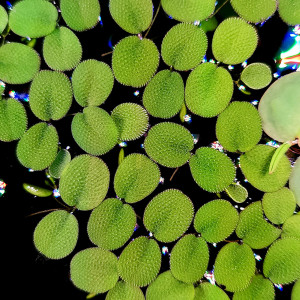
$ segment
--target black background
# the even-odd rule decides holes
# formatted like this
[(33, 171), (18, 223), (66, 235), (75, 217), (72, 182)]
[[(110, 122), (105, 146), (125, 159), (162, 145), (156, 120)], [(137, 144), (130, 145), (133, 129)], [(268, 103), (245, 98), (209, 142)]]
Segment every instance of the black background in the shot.
[[(6, 143), (0, 142), (1, 163), (0, 168), (0, 176), (7, 185), (6, 192), (0, 199), (2, 215), (2, 264), (1, 270), (3, 274), (2, 289), (7, 290), (13, 299), (28, 297), (28, 299), (85, 299), (86, 293), (79, 290), (73, 285), (69, 277), (69, 263), (74, 254), (83, 249), (94, 246), (89, 240), (86, 231), (86, 227), (90, 212), (74, 212), (80, 224), (79, 241), (72, 254), (65, 258), (57, 261), (48, 259), (37, 252), (32, 242), (34, 228), (45, 214), (40, 214), (28, 217), (28, 215), (44, 210), (61, 207), (52, 197), (44, 198), (37, 198), (25, 192), (21, 187), (24, 182), (46, 187), (44, 182), (46, 178), (45, 172), (30, 172), (18, 163), (15, 153), (17, 142)], [(129, 35), (119, 27), (111, 18), (108, 7), (108, 0), (100, 0), (103, 27), (99, 23), (93, 29), (76, 34), (82, 43), (83, 49), (83, 60), (91, 58), (98, 59), (111, 65), (111, 54), (103, 56), (101, 54), (112, 51), (109, 45), (110, 40), (113, 46), (121, 39)], [(176, 188), (181, 190), (193, 200), (195, 211), (207, 201), (217, 198), (215, 194), (205, 192), (196, 185), (186, 164), (179, 169), (172, 181), (169, 180), (174, 170), (160, 167), (162, 175), (165, 181), (147, 198), (133, 205), (136, 213), (142, 217), (145, 206), (158, 193), (168, 188)], [(277, 69), (273, 59), (278, 51), (284, 36), (288, 28), (280, 19), (277, 13), (261, 27), (257, 25), (259, 37), (259, 45), (253, 56), (249, 59), (248, 63), (261, 61), (269, 64), (274, 73)], [(216, 118), (206, 119), (192, 115), (192, 122), (183, 124), (193, 134), (199, 134), (200, 138), (194, 150), (201, 146), (207, 146), (216, 140), (215, 133), (215, 126)], [(101, 107), (109, 112), (121, 102), (134, 102), (142, 105), (143, 88), (139, 89), (140, 94), (135, 97), (134, 92), (138, 89), (122, 86), (115, 80), (113, 91), (106, 101)], [(70, 127), (72, 116), (67, 116), (61, 120), (52, 122), (58, 131), (62, 148), (69, 146), (72, 157), (83, 153), (72, 138)], [(178, 22), (169, 18), (161, 9), (156, 20), (149, 33), (148, 38), (153, 40), (159, 49), (165, 33)], [(118, 154), (121, 149), (117, 145), (112, 151), (100, 157), (107, 163), (111, 173), (111, 187), (106, 197), (115, 197), (112, 185), (114, 174), (117, 168)], [(250, 184), (243, 182), (243, 177), (237, 168), (237, 177), (249, 191), (248, 201), (239, 206), (244, 207), (254, 201), (261, 199), (262, 193), (252, 188)], [(245, 101), (259, 100), (264, 90), (253, 91), (249, 97), (236, 88), (232, 100)], [(145, 153), (141, 146), (144, 136), (136, 141), (128, 143), (124, 154), (135, 153)], [(208, 269), (211, 270), (217, 251), (226, 243), (221, 241), (216, 248), (210, 245), (210, 261)], [(276, 299), (290, 299), (290, 286), (284, 286), (283, 291), (276, 289)], [(29, 85), (15, 86), (7, 85), (5, 93), (6, 97), (11, 89), (20, 92), (28, 92)], [(39, 121), (30, 111), (28, 104), (25, 104), (29, 119), (28, 128)], [(74, 101), (68, 114), (79, 112), (83, 109)], [(236, 66), (231, 73), (234, 80), (238, 79), (242, 66)], [(133, 237), (148, 234), (139, 220), (140, 227), (135, 233)], [(162, 265), (161, 272), (168, 269), (168, 256), (162, 256)], [(38, 39), (35, 49), (41, 53), (43, 39)], [(10, 41), (20, 41), (20, 37), (10, 34), (6, 39)], [(150, 117), (151, 126), (163, 120)], [(159, 70), (168, 68), (161, 59)], [(178, 114), (169, 121), (180, 123)], [(207, 54), (208, 59), (213, 58), (210, 45)], [(185, 81), (190, 72), (180, 72)], [(235, 205), (226, 194), (222, 192), (222, 198), (229, 200)], [(254, 251), (263, 257), (266, 250)], [(174, 243), (167, 244), (159, 243), (168, 246), (170, 252)], [(113, 252), (118, 256), (121, 252), (123, 247)], [(159, 1), (153, 0), (155, 12)], [(238, 155), (228, 154), (235, 161)], [(268, 140), (265, 135), (260, 143), (264, 143)], [(48, 69), (42, 59), (42, 69)], [(94, 299), (104, 299), (106, 296), (100, 295)], [(210, 42), (212, 37), (212, 32), (207, 34)], [(2, 6), (6, 7), (6, 1), (1, 1)], [(218, 20), (222, 21), (222, 15), (217, 15)], [(194, 232), (192, 224), (188, 232)], [(261, 263), (257, 262), (257, 268), (261, 269)], [(234, 240), (236, 236), (232, 235), (229, 239)], [(73, 72), (66, 72), (69, 77)], [(60, 24), (65, 25), (61, 18)], [(221, 12), (227, 11), (224, 7)]]

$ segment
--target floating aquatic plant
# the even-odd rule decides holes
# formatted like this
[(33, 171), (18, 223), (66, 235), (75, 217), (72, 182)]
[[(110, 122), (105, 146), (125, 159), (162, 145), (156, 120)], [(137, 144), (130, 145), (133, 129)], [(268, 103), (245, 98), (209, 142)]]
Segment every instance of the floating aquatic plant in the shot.
[[(195, 1), (191, 0), (117, 0), (103, 1), (93, 0), (19, 0), (0, 7), (0, 140), (6, 147), (8, 141), (14, 146), (16, 161), (29, 171), (29, 180), (21, 184), (22, 190), (36, 198), (55, 202), (58, 207), (32, 212), (31, 216), (49, 212), (35, 223), (33, 242), (36, 253), (45, 258), (67, 262), (70, 281), (90, 299), (101, 294), (108, 300), (185, 300), (216, 299), (225, 300), (276, 299), (275, 285), (292, 284), (291, 300), (299, 299), (300, 263), (300, 180), (299, 143), (300, 133), (299, 72), (290, 72), (278, 79), (272, 73), (275, 63), (257, 60), (256, 49), (260, 50), (260, 27), (270, 18), (277, 18), (281, 24), (296, 25), (300, 23), (298, 1), (280, 0), (272, 0)], [(105, 53), (107, 45), (104, 41), (106, 25), (112, 30), (108, 45), (112, 51)], [(159, 18), (166, 24), (153, 33)], [(299, 26), (294, 26), (293, 33), (300, 38)], [(0, 195), (4, 194), (5, 183), (1, 180)], [(207, 138), (208, 130), (214, 133)]]

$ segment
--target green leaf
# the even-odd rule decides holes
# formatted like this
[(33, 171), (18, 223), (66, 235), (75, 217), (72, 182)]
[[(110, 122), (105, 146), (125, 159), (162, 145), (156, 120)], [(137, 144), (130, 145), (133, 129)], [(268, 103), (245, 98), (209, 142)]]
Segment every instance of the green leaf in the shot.
[(16, 152), (18, 160), (24, 167), (29, 168), (35, 170), (42, 170), (50, 166), (54, 160), (56, 156), (58, 147), (58, 135), (56, 130), (54, 126), (41, 122), (34, 125), (26, 131), (18, 143)]
[(256, 23), (263, 22), (274, 14), (277, 8), (277, 4), (276, 0), (253, 0), (249, 1), (241, 0), (231, 0), (230, 2), (233, 8), (239, 15), (241, 17), (247, 21), (254, 23)]
[(65, 71), (73, 69), (77, 66), (81, 59), (82, 55), (82, 47), (80, 42), (76, 35), (69, 29), (66, 27), (62, 26), (59, 27), (44, 39), (43, 48), (43, 54), (46, 64), (52, 69), (60, 71)]
[(234, 183), (230, 185), (225, 189), (225, 190), (228, 196), (233, 200), (238, 203), (243, 203), (248, 197), (248, 193), (247, 189), (243, 187), (240, 183)]
[(298, 300), (300, 297), (300, 280), (299, 280), (296, 282), (295, 283), (292, 289), (291, 296), (291, 300)]
[(123, 161), (125, 157), (125, 153), (124, 148), (121, 148), (119, 153), (118, 160), (118, 165), (120, 165)]
[(196, 150), (195, 155), (192, 156), (189, 162), (192, 176), (197, 184), (203, 189), (207, 191), (216, 193), (225, 190), (234, 180), (236, 172), (234, 164), (228, 156), (215, 149), (207, 147), (201, 147)]
[(29, 104), (32, 111), (38, 118), (45, 121), (54, 120), (58, 120), (64, 117), (70, 108), (72, 103), (72, 90), (71, 83), (67, 76), (63, 73), (57, 71), (43, 70), (38, 73), (34, 78), (31, 85), (29, 93), (30, 100)]
[(114, 181), (114, 188), (117, 195), (128, 203), (134, 203), (139, 201), (143, 199), (152, 193), (159, 184), (160, 176), (160, 171), (157, 165), (147, 157), (142, 154), (133, 153), (128, 155), (119, 166), (115, 174)]
[(63, 171), (66, 166), (71, 160), (71, 155), (68, 150), (64, 149), (61, 149), (57, 154), (55, 159), (49, 168), (49, 174), (54, 178), (60, 178), (61, 175)]
[(87, 229), (88, 235), (91, 241), (96, 245), (104, 249), (111, 250), (117, 249), (124, 245), (133, 233), (136, 223), (136, 216), (134, 211), (132, 207), (128, 204), (124, 204), (119, 200), (115, 198), (110, 198), (99, 204), (92, 212), (89, 219)]
[(142, 106), (135, 103), (122, 103), (115, 107), (111, 114), (111, 116), (117, 127), (119, 132), (119, 139), (122, 141), (128, 141), (137, 139), (143, 135), (147, 131), (149, 124), (149, 119), (148, 115), (146, 111)]
[(51, 259), (60, 259), (65, 257), (71, 253), (74, 249), (77, 242), (79, 229), (77, 220), (75, 216), (64, 210), (59, 210), (50, 213), (46, 216), (40, 221), (35, 229), (34, 234), (34, 243), (37, 250), (47, 257)]
[(200, 207), (196, 214), (195, 213), (194, 226), (195, 230), (200, 233), (203, 238), (208, 242), (213, 243), (217, 243), (224, 240), (233, 233), (237, 225), (239, 219), (239, 215), (236, 209), (232, 206), (230, 202), (225, 200), (219, 199), (221, 200), (214, 200), (207, 203)]
[(216, 285), (214, 285), (208, 282), (201, 282), (199, 286), (195, 288), (195, 295), (194, 300), (214, 300), (218, 299), (219, 300), (228, 300), (230, 299), (226, 293), (220, 288)]
[(144, 91), (143, 98), (143, 104), (146, 109), (150, 115), (159, 118), (167, 119), (172, 117), (176, 115), (180, 110), (184, 102), (184, 84), (183, 80), (181, 76), (178, 72), (167, 70), (162, 70), (155, 75), (150, 81), (147, 85)]
[(94, 247), (92, 248), (88, 248), (77, 253), (72, 259), (70, 265), (70, 276), (73, 283), (79, 289), (89, 293), (103, 293), (113, 288), (116, 284), (119, 278), (117, 270), (117, 266), (118, 260), (116, 256), (112, 253), (106, 250), (99, 248)]
[(212, 63), (209, 62), (201, 64), (192, 71), (187, 79), (185, 93), (185, 101), (187, 106), (191, 112), (202, 117), (210, 118), (218, 115), (226, 108), (230, 101), (233, 94), (233, 83), (231, 75), (227, 70)]
[(214, 16), (202, 21), (199, 26), (201, 26), (202, 30), (206, 33), (212, 31), (213, 31), (217, 28), (218, 24), (218, 22), (215, 16)]
[(139, 287), (134, 286), (122, 281), (118, 281), (114, 288), (109, 291), (106, 296), (105, 300), (121, 300), (119, 299), (126, 300), (143, 300), (145, 299), (144, 295), (142, 291)]
[(84, 108), (83, 113), (77, 113), (74, 117), (72, 121), (71, 128), (72, 134), (75, 141), (79, 146), (81, 148), (88, 153), (94, 155), (102, 155), (108, 152), (115, 147), (117, 143), (119, 135), (117, 127), (114, 122), (110, 115), (104, 110), (98, 107), (91, 106)]
[(0, 69), (0, 80), (10, 84), (23, 84), (28, 82), (32, 80), (35, 75), (39, 70), (40, 66), (40, 58), (38, 54), (35, 50), (28, 46), (22, 44), (20, 43), (12, 42), (4, 45), (0, 47), (0, 62), (1, 60)]
[(159, 61), (159, 54), (158, 50), (156, 46), (151, 40), (147, 39), (141, 39), (137, 36), (128, 36), (121, 40), (116, 46), (113, 52), (112, 59), (112, 67), (116, 80), (122, 84), (128, 86), (137, 87), (141, 87), (145, 85), (152, 77), (155, 73), (158, 67)]
[(263, 123), (263, 129), (267, 135), (279, 142), (283, 142), (292, 141), (296, 138), (300, 137), (300, 126), (299, 122), (300, 106), (299, 100), (300, 94), (300, 87), (299, 83), (300, 77), (300, 72), (294, 72), (283, 76), (274, 82), (263, 95), (260, 101), (258, 109)]
[(110, 0), (109, 5), (110, 14), (117, 24), (124, 30), (132, 34), (138, 34), (146, 30), (150, 25), (152, 20), (153, 10), (153, 5), (151, 0)]
[(251, 278), (252, 278), (255, 272), (255, 259), (253, 253), (251, 249), (248, 245), (244, 244), (240, 245), (236, 242), (232, 242), (227, 244), (221, 248), (216, 258), (215, 263), (214, 275), (216, 280), (219, 285), (224, 285), (226, 291), (234, 292), (243, 290), (249, 286)]
[(167, 167), (174, 168), (179, 167), (185, 164), (189, 159), (191, 155), (190, 151), (192, 151), (194, 147), (194, 143), (192, 134), (188, 131), (185, 127), (175, 123), (169, 122), (162, 122), (157, 124), (150, 129), (145, 139), (144, 145), (147, 155), (152, 159), (158, 163), (162, 165)]
[(20, 1), (14, 5), (12, 9), (9, 14), (9, 25), (11, 29), (14, 33), (23, 37), (37, 38), (42, 37), (48, 35), (53, 32), (56, 26), (56, 22), (58, 17), (58, 12), (54, 5), (48, 1), (40, 0), (33, 0), (29, 1)]
[(193, 204), (187, 196), (177, 189), (168, 189), (155, 196), (148, 204), (145, 209), (143, 220), (145, 228), (152, 233), (157, 240), (163, 242), (172, 242), (179, 238), (188, 228), (192, 221), (194, 214), (194, 209)]
[(195, 67), (200, 64), (206, 52), (208, 45), (207, 38), (205, 32), (201, 28), (196, 26), (192, 24), (184, 23), (180, 23), (171, 28), (167, 33), (164, 38), (162, 42), (161, 49), (161, 54), (162, 58), (166, 64), (172, 67), (177, 70), (182, 71), (186, 71), (191, 69)]
[(247, 102), (234, 101), (220, 114), (217, 120), (216, 125), (216, 135), (218, 140), (225, 149), (231, 152), (245, 152), (251, 150), (260, 140), (262, 136), (262, 129), (261, 120), (258, 112), (256, 108), (251, 104)]
[(274, 287), (271, 281), (263, 277), (263, 275), (259, 274), (253, 277), (251, 282), (249, 286), (244, 290), (243, 291), (235, 292), (232, 299), (235, 300), (249, 300), (260, 299), (271, 300), (275, 299), (275, 294)]
[(118, 269), (120, 277), (126, 282), (132, 285), (141, 287), (146, 286), (155, 279), (159, 272), (161, 265), (161, 256), (160, 249), (156, 241), (148, 238), (144, 236), (141, 236), (131, 241), (122, 252), (119, 258), (118, 263)]
[(26, 183), (23, 183), (23, 187), (25, 191), (35, 196), (40, 197), (48, 197), (52, 195), (52, 190), (47, 189), (34, 185)]
[(89, 59), (82, 62), (77, 66), (72, 75), (72, 85), (75, 99), (78, 103), (80, 105), (84, 107), (89, 106), (98, 106), (104, 103), (112, 91), (114, 83), (114, 79), (111, 68), (106, 63), (92, 59)]
[[(271, 68), (267, 65), (263, 63), (253, 63), (249, 65), (242, 71), (240, 79), (249, 87), (256, 90), (264, 88), (270, 84), (273, 78), (272, 76), (272, 72)], [(275, 3), (276, 6), (276, 1), (271, 0)]]
[(264, 260), (263, 269), (264, 276), (269, 278), (273, 283), (280, 284), (288, 284), (300, 278), (300, 240), (293, 237), (285, 237), (274, 242), (270, 248), (269, 248)]
[(300, 215), (298, 214), (294, 215), (293, 215), (287, 219), (284, 223), (282, 227), (282, 232), (281, 236), (282, 238), (287, 237), (292, 237), (299, 238), (300, 240)]
[(72, 29), (76, 31), (82, 31), (90, 29), (96, 25), (98, 21), (98, 18), (100, 14), (100, 5), (98, 0), (60, 0), (60, 7), (62, 16), (67, 25)]
[(207, 245), (204, 239), (200, 237), (197, 237), (191, 234), (188, 234), (181, 238), (175, 245), (172, 249), (170, 260), (170, 269), (174, 277), (179, 280), (186, 283), (194, 283), (202, 278), (207, 268), (209, 259), (209, 250)]
[(27, 116), (26, 111), (21, 103), (14, 99), (4, 99), (0, 101), (0, 140), (7, 142), (20, 139), (23, 135), (27, 128)]
[(286, 183), (290, 175), (291, 171), (291, 167), (290, 163), (288, 159), (285, 155), (281, 158), (275, 171), (271, 174), (269, 174), (269, 168), (271, 161), (276, 149), (270, 146), (259, 144), (254, 147), (253, 149), (240, 156), (240, 166), (243, 173), (251, 185), (260, 190), (264, 192), (273, 192), (278, 190), (283, 187)]
[(192, 1), (190, 0), (185, 1), (177, 0), (162, 0), (162, 6), (165, 12), (169, 15), (176, 20), (184, 22), (191, 22), (204, 20), (208, 18), (213, 12), (215, 8), (215, 1), (213, 0)]
[(252, 249), (260, 249), (265, 248), (272, 244), (281, 234), (281, 230), (275, 227), (269, 223), (264, 219), (261, 201), (257, 201), (247, 206), (240, 214), (240, 216), (236, 231), (237, 236), (242, 239), (244, 243), (249, 245)]
[(277, 224), (283, 224), (289, 217), (293, 215), (296, 207), (296, 201), (294, 195), (292, 191), (285, 187), (275, 192), (269, 193), (265, 193), (262, 200), (263, 209), (266, 216), (272, 223)]
[(300, 23), (300, 4), (298, 1), (292, 0), (279, 0), (278, 3), (278, 9), (279, 15), (283, 21), (289, 25), (296, 25)]
[(189, 284), (182, 282), (178, 280), (172, 275), (171, 271), (165, 271), (159, 275), (155, 281), (151, 283), (147, 289), (146, 294), (146, 299), (149, 300), (192, 300), (194, 299), (195, 291), (193, 284)]
[(105, 163), (99, 158), (88, 155), (79, 155), (72, 159), (72, 160), (64, 169), (61, 175), (59, 183), (59, 189), (62, 199), (67, 205), (75, 207), (80, 210), (90, 210), (98, 206), (106, 196), (109, 186), (110, 174), (109, 170)]
[(287, 143), (284, 143), (277, 148), (273, 156), (272, 157), (269, 168), (269, 174), (272, 174), (276, 169), (281, 159), (286, 153), (288, 150), (292, 145), (293, 144), (289, 142), (285, 142)]
[(0, 35), (3, 32), (6, 27), (8, 23), (8, 15), (4, 7), (0, 5)]
[(257, 46), (258, 42), (258, 36), (255, 27), (254, 27), (241, 18), (232, 17), (224, 20), (217, 28), (214, 33), (212, 44), (212, 51), (215, 59), (226, 64), (230, 64), (233, 65), (241, 63), (251, 57), (255, 50)]
[(298, 206), (300, 206), (300, 184), (299, 186), (300, 178), (300, 159), (298, 158), (295, 163), (293, 167), (292, 172), (289, 179), (289, 187), (292, 191), (293, 192)]

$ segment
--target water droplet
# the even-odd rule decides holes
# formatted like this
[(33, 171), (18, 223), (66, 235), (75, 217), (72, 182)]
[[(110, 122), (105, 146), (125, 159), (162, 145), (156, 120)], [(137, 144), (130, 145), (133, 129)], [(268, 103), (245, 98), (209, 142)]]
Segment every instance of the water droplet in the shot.
[(7, 185), (1, 178), (0, 180), (0, 197), (5, 193), (5, 189)]
[(60, 194), (58, 189), (54, 189), (53, 192), (53, 196), (56, 198), (60, 197)]
[(168, 251), (168, 247), (164, 246), (162, 248), (162, 254), (165, 255), (169, 253)]

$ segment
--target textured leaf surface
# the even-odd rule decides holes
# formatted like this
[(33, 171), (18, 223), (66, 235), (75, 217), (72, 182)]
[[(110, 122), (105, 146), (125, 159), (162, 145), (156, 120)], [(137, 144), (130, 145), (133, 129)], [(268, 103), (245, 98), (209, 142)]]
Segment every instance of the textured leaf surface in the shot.
[(274, 287), (271, 281), (263, 277), (263, 275), (258, 274), (253, 277), (251, 282), (249, 286), (244, 290), (239, 292), (234, 293), (233, 298), (233, 300), (253, 300), (257, 299), (272, 300), (275, 298), (275, 294)]
[(271, 247), (269, 248), (264, 260), (263, 269), (264, 276), (269, 278), (273, 283), (280, 284), (287, 284), (292, 282), (300, 278), (300, 240), (293, 237), (285, 237), (287, 238), (280, 239), (273, 243)]
[(76, 35), (69, 29), (67, 27), (61, 26), (55, 30), (49, 35), (44, 39), (43, 48), (43, 54), (45, 61), (50, 68), (55, 70), (62, 71), (70, 70), (74, 68), (80, 61), (82, 56), (82, 47), (80, 42)]
[(45, 36), (51, 33), (55, 29), (58, 16), (57, 10), (53, 4), (48, 1), (40, 0), (32, 0), (28, 1), (21, 1), (15, 4), (10, 12), (9, 17), (9, 25), (12, 31), (16, 34), (24, 37), (37, 38)]
[(231, 17), (223, 21), (217, 28), (214, 34), (212, 42), (212, 49), (215, 59), (226, 64), (231, 64), (233, 65), (241, 63), (251, 57), (257, 47), (258, 39), (257, 33), (255, 28), (244, 20), (240, 18)]
[(291, 167), (290, 163), (288, 159), (285, 155), (281, 158), (277, 167), (275, 171), (271, 174), (269, 174), (269, 166), (273, 155), (276, 149), (270, 146), (260, 144), (257, 145), (251, 150), (244, 154), (240, 158), (240, 163), (241, 169), (243, 173), (252, 186), (262, 191), (267, 192), (273, 192), (278, 190), (283, 187), (286, 183), (290, 175), (291, 171)]
[(114, 198), (110, 198), (100, 203), (100, 205), (93, 210), (90, 216), (87, 229), (90, 240), (95, 244), (100, 247), (105, 249), (112, 250), (119, 248), (125, 244), (125, 243), (130, 237), (133, 234), (136, 223), (136, 217), (135, 213), (133, 209), (130, 205), (121, 203), (123, 202), (118, 199)]
[(255, 272), (255, 259), (253, 253), (251, 249), (248, 245), (244, 244), (240, 245), (236, 242), (232, 242), (225, 245), (219, 252), (216, 258), (215, 263), (215, 267), (214, 272), (216, 280), (219, 285), (224, 285), (227, 291), (234, 292), (242, 290), (246, 288), (249, 284), (251, 279)]
[(199, 285), (199, 286), (195, 288), (195, 295), (194, 300), (216, 300), (214, 299), (223, 300), (228, 300), (230, 299), (226, 293), (220, 288), (216, 285), (212, 285), (212, 284), (208, 282), (204, 282)]
[(82, 31), (87, 30), (93, 27), (97, 24), (100, 13), (100, 5), (98, 0), (61, 0), (60, 5), (61, 13), (64, 20), (70, 28), (76, 31)]
[(248, 244), (251, 248), (256, 249), (261, 249), (267, 247), (277, 239), (281, 233), (281, 230), (273, 226), (264, 219), (261, 201), (256, 201), (245, 208), (240, 214), (240, 218), (236, 229), (236, 233), (238, 237), (242, 239), (244, 243)]
[(124, 281), (128, 283), (133, 285), (142, 287), (147, 285), (155, 279), (159, 272), (161, 264), (161, 256), (160, 249), (156, 241), (143, 236), (141, 236), (131, 241), (126, 247), (121, 254), (119, 258), (118, 265), (119, 274)]
[(299, 213), (288, 218), (284, 223), (282, 227), (282, 232), (281, 237), (292, 237), (299, 238), (300, 240), (300, 217)]
[(292, 191), (285, 187), (275, 192), (269, 193), (265, 193), (262, 200), (263, 209), (266, 216), (272, 223), (277, 224), (282, 224), (291, 216), (292, 216), (296, 207), (296, 201), (294, 195)]
[(146, 294), (146, 300), (172, 300), (174, 299), (179, 300), (193, 300), (194, 298), (195, 290), (193, 284), (189, 284), (182, 282), (178, 280), (172, 275), (171, 271), (167, 271), (160, 274), (155, 281), (151, 283), (147, 289)]
[(167, 33), (164, 38), (162, 42), (161, 48), (161, 52), (162, 58), (166, 64), (173, 67), (174, 69), (182, 71), (190, 70), (199, 64), (203, 58), (206, 52), (208, 45), (207, 38), (205, 32), (201, 28), (196, 26), (193, 24), (184, 23), (180, 23), (171, 28)]
[(30, 100), (29, 104), (32, 111), (39, 119), (46, 121), (53, 120), (57, 120), (63, 118), (71, 107), (72, 99), (72, 89), (71, 84), (67, 76), (60, 72), (47, 70), (43, 70), (38, 73), (34, 78), (31, 85), (29, 93)]
[(192, 71), (187, 79), (185, 93), (185, 101), (189, 110), (195, 114), (204, 117), (212, 117), (216, 116), (224, 110), (230, 101), (233, 94), (233, 82), (230, 73), (225, 69), (221, 67), (218, 67), (214, 64), (209, 62), (201, 64)]
[(4, 99), (0, 101), (0, 140), (2, 141), (9, 142), (21, 138), (27, 128), (27, 115), (22, 103), (21, 103), (14, 99)]
[(278, 10), (279, 14), (283, 21), (290, 25), (296, 25), (300, 23), (300, 2), (299, 2), (296, 0), (279, 0), (278, 6)]
[(71, 155), (69, 151), (65, 149), (61, 149), (57, 154), (55, 159), (49, 168), (49, 174), (54, 178), (60, 178), (62, 172), (66, 166), (71, 160)]
[(159, 62), (159, 54), (158, 50), (156, 46), (151, 40), (147, 39), (141, 39), (136, 36), (130, 36), (121, 40), (116, 46), (113, 52), (112, 61), (112, 68), (116, 79), (122, 84), (128, 86), (137, 87), (141, 87), (145, 85), (151, 78), (155, 73), (157, 69)]
[(114, 180), (114, 188), (117, 195), (124, 200), (129, 203), (133, 203), (142, 200), (153, 192), (157, 186), (159, 182), (160, 176), (160, 171), (157, 165), (147, 157), (145, 155), (132, 153), (124, 158), (123, 162), (119, 166), (116, 172)]
[(219, 192), (224, 190), (234, 181), (235, 173), (236, 173), (234, 165), (230, 158), (225, 155), (217, 150), (207, 147), (201, 147), (196, 150), (195, 155), (192, 156), (189, 162), (190, 166), (191, 173), (196, 183), (203, 189), (209, 192)]
[(62, 210), (58, 210), (50, 213), (40, 221), (35, 229), (34, 234), (34, 243), (37, 250), (47, 257), (51, 259), (60, 259), (65, 257), (71, 253), (74, 249), (76, 245), (78, 237), (79, 228), (78, 227), (78, 222), (75, 216), (66, 211)]
[(188, 234), (181, 238), (172, 249), (170, 260), (170, 269), (174, 277), (179, 280), (183, 282), (190, 283), (194, 283), (202, 278), (207, 268), (209, 259), (209, 252), (208, 247), (204, 239), (200, 237), (197, 237), (191, 234)]
[(108, 300), (121, 300), (119, 299), (126, 300), (143, 300), (145, 299), (144, 295), (142, 291), (139, 287), (134, 286), (122, 281), (118, 281), (114, 288), (109, 291), (105, 299)]
[(241, 17), (247, 21), (254, 23), (256, 23), (263, 22), (274, 14), (277, 8), (277, 5), (276, 0), (231, 0), (231, 4), (234, 9), (239, 15)]
[(89, 210), (98, 206), (106, 196), (109, 185), (110, 174), (107, 166), (101, 159), (88, 155), (79, 155), (73, 159), (66, 167), (61, 175), (59, 183), (59, 188), (61, 196), (64, 202), (70, 206), (74, 206), (80, 210)]
[(207, 203), (200, 207), (195, 216), (194, 223), (195, 230), (200, 233), (203, 238), (208, 242), (213, 243), (217, 243), (227, 238), (235, 229), (238, 222), (239, 216), (237, 210), (233, 207), (229, 201), (223, 200), (214, 200)]
[(88, 106), (99, 106), (107, 99), (111, 92), (114, 84), (114, 79), (111, 68), (105, 63), (93, 59), (89, 59), (82, 62), (77, 66), (72, 75), (72, 83), (75, 100), (83, 107)]
[(241, 80), (249, 87), (253, 89), (261, 89), (267, 86), (271, 83), (272, 79), (272, 73), (271, 68), (267, 65), (263, 63), (253, 63), (249, 65), (242, 71), (241, 76)]
[(162, 6), (165, 12), (173, 18), (179, 21), (185, 22), (189, 22), (200, 21), (205, 19), (209, 17), (213, 12), (215, 8), (215, 1), (213, 0), (196, 1), (190, 0), (162, 0)]
[(296, 138), (300, 136), (300, 126), (299, 122), (300, 104), (298, 100), (300, 96), (300, 87), (299, 83), (300, 77), (300, 72), (294, 72), (283, 76), (272, 84), (263, 95), (260, 101), (258, 109), (262, 119), (263, 125), (263, 129), (267, 135), (280, 142), (292, 141)]
[(190, 199), (180, 191), (175, 189), (168, 189), (155, 196), (148, 204), (144, 212), (143, 222), (147, 230), (151, 232), (158, 241), (165, 242), (171, 242), (177, 239), (187, 230), (191, 223), (194, 215), (194, 208)]
[(30, 47), (20, 43), (12, 42), (4, 45), (0, 47), (0, 80), (12, 84), (23, 84), (28, 82), (32, 80), (35, 75), (39, 70), (40, 66), (40, 59), (38, 54), (35, 50)]
[(233, 101), (219, 116), (216, 125), (216, 135), (218, 140), (225, 149), (231, 152), (245, 152), (250, 150), (260, 141), (262, 134), (262, 129), (261, 120), (259, 114), (257, 110), (251, 103), (245, 102)]
[(115, 107), (111, 114), (111, 116), (117, 127), (119, 132), (120, 140), (125, 141), (134, 140), (140, 137), (145, 133), (148, 128), (149, 124), (149, 120), (148, 115), (146, 111), (142, 106), (135, 103), (123, 103)]
[(294, 284), (291, 295), (291, 300), (296, 300), (300, 299), (300, 280), (299, 280)]
[(35, 170), (42, 170), (46, 168), (51, 165), (55, 158), (57, 153), (58, 143), (58, 135), (56, 130), (54, 126), (42, 122), (34, 125), (26, 131), (18, 143), (17, 148), (17, 157), (19, 161), (24, 167), (29, 168)]
[(82, 113), (77, 113), (74, 117), (72, 121), (71, 129), (73, 137), (77, 144), (85, 151), (90, 154), (95, 155), (102, 155), (106, 153), (112, 149), (117, 143), (119, 135), (118, 130), (113, 120), (109, 114), (104, 110), (100, 108), (91, 106), (91, 107), (85, 107)]
[(226, 188), (226, 192), (231, 199), (238, 203), (242, 203), (246, 200), (248, 196), (248, 192), (246, 188), (244, 188), (241, 184), (237, 183), (233, 183)]
[(300, 159), (297, 159), (296, 162), (293, 167), (292, 172), (289, 179), (289, 187), (292, 191), (293, 192), (298, 206), (300, 206), (300, 184), (299, 186), (300, 178)]
[(155, 75), (150, 81), (146, 87), (144, 91), (143, 98), (143, 104), (149, 114), (155, 117), (162, 118), (170, 118), (176, 115), (180, 110), (183, 104), (184, 100), (184, 84), (183, 80), (181, 76), (178, 72), (167, 70), (162, 70)]
[(152, 159), (160, 164), (164, 166), (173, 168), (181, 166), (187, 162), (191, 155), (190, 151), (194, 148), (193, 136), (191, 134), (186, 128), (178, 124), (169, 122), (161, 122), (150, 129), (145, 140), (144, 144), (145, 150), (147, 154)]
[(7, 25), (8, 21), (8, 15), (6, 11), (3, 6), (0, 5), (0, 35), (3, 32)]
[(116, 256), (112, 253), (106, 250), (99, 248), (95, 248), (86, 249), (79, 252), (72, 258), (70, 266), (70, 273), (71, 279), (74, 285), (78, 288), (84, 291), (91, 293), (103, 293), (113, 288), (116, 284), (119, 278), (117, 270), (117, 266), (118, 260)]
[(149, 27), (152, 20), (153, 9), (153, 5), (151, 0), (110, 0), (109, 5), (109, 9), (112, 17), (121, 28), (128, 32), (132, 34), (136, 34), (140, 33), (144, 31)]

